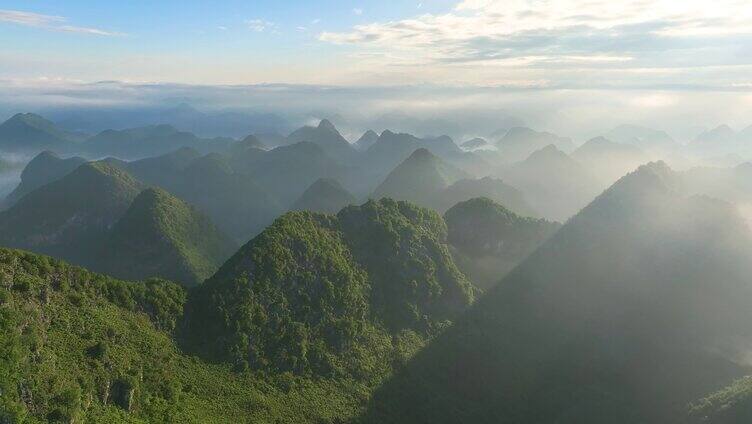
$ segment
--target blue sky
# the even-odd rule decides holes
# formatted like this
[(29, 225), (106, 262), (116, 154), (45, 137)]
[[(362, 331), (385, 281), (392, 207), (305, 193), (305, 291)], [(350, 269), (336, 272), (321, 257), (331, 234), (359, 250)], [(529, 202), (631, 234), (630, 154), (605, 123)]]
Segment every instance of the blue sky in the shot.
[(346, 61), (353, 47), (319, 41), (320, 33), (346, 31), (357, 25), (377, 21), (394, 21), (420, 13), (442, 13), (452, 9), (453, 1), (391, 1), (387, 2), (339, 1), (151, 1), (106, 2), (98, 1), (0, 1), (0, 10), (5, 12), (5, 19), (0, 15), (0, 36), (4, 46), (0, 59), (5, 66), (0, 67), (0, 78), (42, 77), (86, 80), (114, 79), (145, 81), (150, 80), (195, 83), (322, 82), (327, 78), (306, 75), (303, 66), (319, 73), (331, 61)]
[(0, 39), (4, 40), (0, 60), (0, 78), (8, 80), (41, 78), (81, 81), (107, 80), (209, 84), (285, 83), (351, 85), (440, 84), (573, 88), (614, 87), (618, 88), (647, 87), (749, 90), (752, 84), (752, 3), (748, 0), (652, 0), (519, 0), (263, 1), (24, 1), (0, 2)]
[[(8, 111), (40, 105), (139, 103), (184, 96), (220, 106), (224, 103), (261, 109), (274, 100), (276, 108), (312, 109), (312, 100), (321, 100), (314, 108), (352, 115), (417, 111), (427, 118), (438, 113), (457, 117), (457, 111), (508, 111), (564, 131), (619, 121), (711, 126), (725, 122), (748, 126), (748, 111), (752, 104), (752, 0), (452, 0), (328, 1), (162, 1), (0, 0), (0, 101)], [(257, 94), (268, 88), (234, 88), (230, 95), (227, 85), (246, 86), (268, 83), (350, 88), (333, 97), (302, 89), (272, 98)], [(402, 90), (386, 90), (383, 97), (365, 89), (377, 87), (422, 87), (407, 98)], [(184, 93), (170, 84), (215, 88), (211, 95), (199, 89)], [(91, 85), (99, 81), (116, 81), (110, 85)]]

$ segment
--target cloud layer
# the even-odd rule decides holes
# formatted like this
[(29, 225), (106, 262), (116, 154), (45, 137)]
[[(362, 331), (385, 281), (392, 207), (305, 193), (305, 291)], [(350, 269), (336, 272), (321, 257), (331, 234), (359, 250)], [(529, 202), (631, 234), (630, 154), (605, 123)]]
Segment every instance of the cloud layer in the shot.
[(423, 68), (427, 73), (450, 75), (460, 68), (481, 71), (473, 74), (485, 83), (516, 81), (526, 84), (570, 85), (579, 83), (609, 80), (618, 85), (643, 82), (695, 84), (701, 82), (728, 87), (749, 82), (748, 74), (752, 59), (749, 46), (752, 41), (752, 3), (747, 0), (719, 0), (711, 3), (695, 0), (676, 1), (672, 0), (463, 0), (449, 13), (438, 15), (427, 14), (408, 19), (359, 25), (346, 32), (322, 32), (319, 37), (320, 41), (349, 46), (361, 57), (371, 57), (392, 68)]

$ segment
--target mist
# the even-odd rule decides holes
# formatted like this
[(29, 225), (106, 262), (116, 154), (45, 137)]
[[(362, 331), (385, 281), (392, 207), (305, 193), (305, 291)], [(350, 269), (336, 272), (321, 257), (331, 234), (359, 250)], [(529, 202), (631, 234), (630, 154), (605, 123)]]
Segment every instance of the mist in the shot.
[(748, 0), (512, 0), (360, 1), (66, 2), (8, 0), (0, 9), (0, 338), (0, 424), (119, 422), (167, 423), (436, 424), (748, 424), (752, 422), (752, 58), (752, 3)]
[[(726, 123), (739, 130), (752, 124), (744, 111), (752, 105), (752, 93), (742, 88), (727, 90), (710, 90), (699, 87), (674, 88), (646, 87), (623, 88), (571, 87), (524, 88), (497, 86), (445, 86), (429, 84), (410, 86), (324, 86), (277, 84), (223, 86), (118, 82), (80, 83), (61, 81), (4, 81), (0, 98), (0, 108), (7, 117), (19, 111), (36, 111), (59, 122), (83, 115), (93, 117), (73, 129), (93, 131), (161, 123), (154, 117), (159, 112), (185, 103), (205, 112), (241, 112), (278, 115), (284, 123), (258, 130), (288, 132), (311, 121), (326, 118), (334, 122), (347, 138), (354, 142), (367, 128), (380, 131), (388, 129), (424, 136), (449, 135), (459, 141), (479, 136), (487, 137), (497, 131), (521, 124), (573, 138), (578, 145), (621, 124), (635, 124), (667, 131), (681, 143), (689, 142), (704, 130)], [(228, 129), (214, 128), (203, 136), (241, 136)]]

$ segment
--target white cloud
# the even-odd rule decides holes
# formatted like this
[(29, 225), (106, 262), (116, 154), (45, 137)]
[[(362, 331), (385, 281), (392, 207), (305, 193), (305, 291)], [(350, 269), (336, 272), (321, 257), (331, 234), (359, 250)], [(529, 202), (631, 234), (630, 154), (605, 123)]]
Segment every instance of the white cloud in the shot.
[(276, 24), (272, 22), (267, 21), (260, 19), (252, 19), (246, 21), (248, 28), (256, 32), (263, 32), (269, 30), (276, 30)]
[[(705, 0), (535, 0), (463, 0), (446, 14), (425, 14), (401, 20), (357, 25), (345, 32), (324, 32), (319, 35), (320, 41), (354, 46), (359, 50), (371, 53), (389, 53), (393, 57), (405, 57), (406, 61), (392, 61), (381, 64), (386, 66), (483, 67), (548, 69), (551, 73), (576, 66), (622, 68), (693, 68), (697, 70), (711, 66), (717, 69), (752, 64), (752, 57), (740, 53), (752, 40), (752, 0), (715, 0), (710, 8)], [(583, 68), (582, 79), (591, 80), (593, 69)]]
[(216, 28), (222, 31), (226, 31), (228, 28), (225, 26), (219, 26)]
[(39, 14), (37, 13), (13, 10), (6, 10), (0, 9), (0, 22), (4, 22), (56, 31), (77, 33), (106, 36), (124, 35), (121, 33), (109, 31), (96, 28), (77, 26), (66, 24), (67, 20), (66, 17)]
[(355, 8), (351, 11), (356, 15), (360, 15), (359, 16), (363, 14), (363, 9), (359, 8)]

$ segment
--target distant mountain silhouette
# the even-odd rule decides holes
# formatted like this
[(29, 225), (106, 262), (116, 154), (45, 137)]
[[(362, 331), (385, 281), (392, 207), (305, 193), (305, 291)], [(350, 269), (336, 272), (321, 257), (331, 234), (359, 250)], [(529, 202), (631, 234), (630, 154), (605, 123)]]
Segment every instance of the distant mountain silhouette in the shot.
[(540, 219), (521, 217), (503, 206), (485, 197), (480, 197), (458, 203), (444, 214), (448, 229), (448, 242), (453, 248), (452, 252), (458, 266), (468, 278), (480, 288), (489, 289), (502, 280), (503, 277), (557, 231), (561, 224)]
[(143, 184), (121, 169), (102, 162), (90, 162), (82, 165), (60, 179), (38, 188), (22, 197), (9, 209), (0, 214), (0, 243), (6, 246), (26, 249), (55, 256), (80, 264), (92, 257), (96, 250), (96, 245), (102, 237), (123, 215), (139, 192), (144, 188)]
[(364, 151), (366, 150), (378, 140), (379, 135), (372, 130), (367, 130), (353, 145), (358, 149)]
[(167, 153), (183, 147), (190, 147), (200, 152), (206, 153), (213, 151), (219, 151), (227, 149), (234, 141), (228, 138), (202, 139), (191, 133), (179, 131), (170, 125), (155, 125), (146, 127), (134, 128), (123, 130), (106, 130), (88, 139), (82, 146), (83, 151), (94, 157), (113, 156), (123, 159), (138, 159), (150, 157)]
[(332, 214), (337, 212), (346, 206), (357, 203), (355, 197), (342, 187), (339, 182), (333, 179), (321, 178), (311, 185), (292, 206), (291, 210), (305, 210), (315, 212), (328, 213)]
[(656, 130), (650, 128), (634, 125), (628, 125), (624, 124), (617, 127), (604, 134), (605, 138), (621, 144), (630, 144), (648, 150), (657, 150), (659, 151), (676, 147), (676, 143), (672, 137), (664, 131)]
[(77, 135), (63, 131), (50, 121), (38, 115), (30, 113), (18, 113), (0, 125), (0, 151), (28, 153), (36, 153), (45, 150), (54, 150), (58, 152), (66, 152), (74, 149), (75, 142), (80, 141)]
[(588, 141), (574, 151), (571, 156), (586, 167), (595, 176), (609, 185), (628, 173), (636, 169), (641, 165), (649, 162), (649, 156), (640, 149), (634, 145), (615, 143), (603, 137), (596, 137)]
[(497, 203), (503, 205), (515, 213), (524, 216), (537, 216), (537, 214), (528, 203), (523, 193), (516, 188), (509, 185), (500, 179), (489, 177), (485, 177), (480, 179), (462, 179), (457, 181), (438, 193), (432, 203), (434, 208), (440, 212), (444, 212), (458, 203), (466, 201), (474, 198), (483, 197), (488, 198)]
[(550, 133), (544, 132), (538, 132), (526, 127), (513, 127), (498, 141), (497, 146), (502, 157), (508, 163), (519, 161), (524, 159), (531, 155), (532, 153), (549, 145), (554, 145), (560, 150), (569, 152), (574, 149), (571, 139), (560, 137)]
[(422, 206), (431, 207), (437, 194), (460, 179), (469, 177), (464, 172), (448, 164), (423, 147), (415, 151), (389, 174), (373, 193), (373, 198), (378, 199), (385, 197), (412, 202)]
[(502, 178), (508, 183), (522, 191), (534, 210), (542, 216), (552, 220), (563, 222), (590, 202), (604, 187), (584, 166), (554, 146), (550, 145), (535, 152), (522, 162), (516, 163), (501, 171)]
[(79, 157), (73, 157), (66, 159), (61, 158), (51, 151), (44, 151), (33, 158), (26, 166), (21, 174), (21, 181), (17, 187), (6, 197), (4, 204), (6, 208), (11, 206), (25, 195), (36, 189), (61, 178), (71, 172), (87, 161)]
[(330, 156), (335, 159), (346, 162), (353, 160), (358, 151), (344, 138), (330, 121), (324, 119), (315, 127), (306, 126), (295, 131), (288, 136), (289, 143), (310, 142), (319, 146)]
[(258, 184), (275, 197), (282, 206), (289, 207), (295, 202), (310, 185), (320, 178), (333, 178), (339, 181), (346, 181), (343, 177), (348, 169), (338, 161), (327, 154), (322, 147), (311, 142), (301, 142), (295, 144), (278, 147), (268, 151), (262, 151), (258, 149), (249, 149), (245, 153), (228, 159), (234, 170), (239, 174), (248, 175)]

